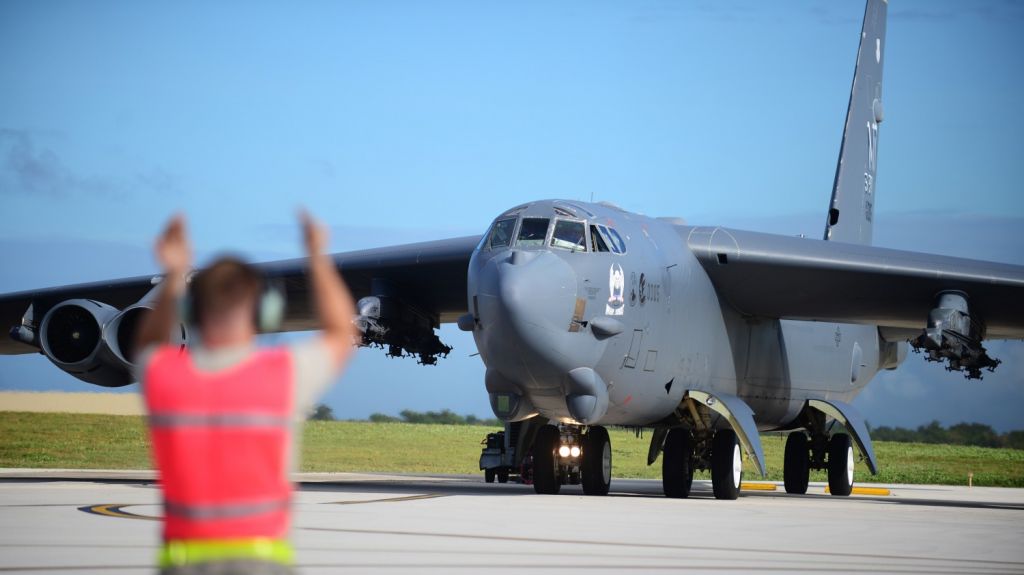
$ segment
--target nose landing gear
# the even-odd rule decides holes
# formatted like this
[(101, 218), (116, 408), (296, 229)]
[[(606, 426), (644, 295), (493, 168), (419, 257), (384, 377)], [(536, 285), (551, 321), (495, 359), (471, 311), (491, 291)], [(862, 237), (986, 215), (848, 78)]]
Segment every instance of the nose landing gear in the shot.
[(590, 426), (564, 425), (560, 426), (546, 425), (538, 431), (533, 448), (533, 476), (535, 492), (539, 494), (557, 494), (563, 484), (581, 484), (586, 495), (606, 495), (610, 488), (612, 464), (611, 444), (607, 430), (600, 426)]
[(534, 469), (534, 489), (537, 494), (558, 494), (562, 483), (557, 453), (560, 439), (557, 427), (548, 425), (543, 427), (538, 432), (533, 447)]
[(589, 428), (588, 433), (583, 436), (582, 463), (582, 482), (584, 493), (588, 495), (607, 495), (610, 487), (612, 459), (610, 439), (607, 431), (604, 427), (594, 426)]

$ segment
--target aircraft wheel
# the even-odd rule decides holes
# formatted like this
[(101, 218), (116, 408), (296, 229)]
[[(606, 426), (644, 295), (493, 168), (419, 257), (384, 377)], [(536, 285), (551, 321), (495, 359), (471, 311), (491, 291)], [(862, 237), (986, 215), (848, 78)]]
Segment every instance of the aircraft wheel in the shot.
[(835, 496), (848, 496), (852, 492), (854, 473), (854, 459), (852, 441), (848, 434), (841, 433), (833, 435), (828, 444), (828, 477), (830, 493)]
[(495, 479), (495, 471), (492, 469), (486, 469), (485, 472), (485, 482), (488, 483), (493, 483)]
[(715, 432), (712, 442), (711, 459), (712, 483), (715, 498), (734, 500), (738, 498), (742, 479), (742, 455), (740, 445), (735, 431), (728, 429)]
[(607, 430), (600, 426), (591, 426), (587, 434), (582, 437), (582, 484), (584, 493), (588, 495), (607, 495), (610, 487), (612, 463), (612, 457), (610, 440)]
[(561, 486), (561, 481), (559, 476), (558, 463), (556, 454), (560, 438), (558, 428), (550, 425), (545, 425), (538, 432), (535, 439), (533, 449), (533, 481), (535, 492), (539, 494), (557, 494)]
[(666, 496), (672, 498), (687, 498), (690, 492), (694, 473), (692, 464), (693, 448), (692, 436), (690, 430), (681, 428), (674, 428), (668, 432), (663, 449), (663, 489)]
[(784, 484), (786, 492), (792, 494), (806, 494), (809, 481), (809, 451), (807, 435), (802, 430), (789, 433), (786, 443), (784, 461)]
[(509, 478), (509, 471), (506, 469), (498, 471), (497, 478), (498, 482), (503, 484), (508, 482)]

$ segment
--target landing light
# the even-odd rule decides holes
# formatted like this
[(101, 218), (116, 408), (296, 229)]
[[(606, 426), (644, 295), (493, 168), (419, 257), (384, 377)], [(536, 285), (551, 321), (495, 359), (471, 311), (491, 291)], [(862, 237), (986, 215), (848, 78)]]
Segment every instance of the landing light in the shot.
[(571, 457), (575, 458), (580, 456), (581, 450), (579, 446), (573, 445), (561, 445), (558, 450), (559, 456), (564, 458)]

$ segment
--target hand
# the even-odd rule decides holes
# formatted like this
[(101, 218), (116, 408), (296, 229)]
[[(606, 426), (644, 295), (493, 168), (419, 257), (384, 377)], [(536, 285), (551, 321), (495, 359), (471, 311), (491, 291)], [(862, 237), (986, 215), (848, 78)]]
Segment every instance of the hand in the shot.
[(183, 275), (191, 268), (191, 249), (188, 241), (184, 217), (178, 213), (171, 219), (157, 241), (155, 250), (157, 259), (167, 274)]
[(299, 214), (300, 221), (303, 229), (303, 233), (304, 241), (308, 256), (314, 256), (324, 253), (328, 243), (328, 233), (326, 229), (306, 211), (302, 210)]

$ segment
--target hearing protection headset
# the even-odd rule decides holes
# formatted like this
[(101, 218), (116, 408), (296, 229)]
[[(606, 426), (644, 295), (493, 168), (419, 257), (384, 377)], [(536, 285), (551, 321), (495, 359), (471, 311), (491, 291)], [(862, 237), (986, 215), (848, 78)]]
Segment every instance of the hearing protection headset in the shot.
[[(261, 288), (254, 310), (253, 322), (258, 332), (273, 332), (278, 330), (283, 322), (286, 306), (286, 300), (282, 286), (275, 282), (271, 281), (261, 274)], [(178, 301), (179, 315), (189, 327), (196, 327), (198, 323), (197, 307), (193, 295), (193, 279), (200, 272), (192, 271), (186, 279), (188, 286), (185, 295)]]

